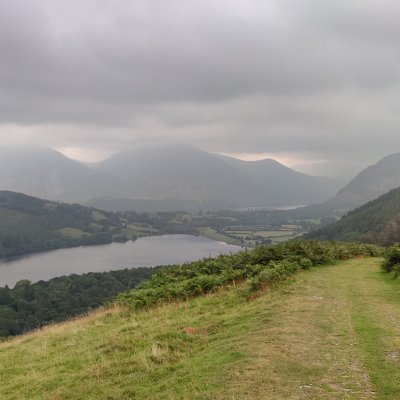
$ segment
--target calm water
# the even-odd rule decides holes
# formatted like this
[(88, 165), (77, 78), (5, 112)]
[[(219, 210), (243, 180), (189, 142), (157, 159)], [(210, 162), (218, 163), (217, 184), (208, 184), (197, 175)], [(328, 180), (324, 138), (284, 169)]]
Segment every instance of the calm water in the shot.
[(105, 245), (80, 247), (67, 249), (63, 249), (34, 254), (12, 259), (0, 261), (0, 286), (8, 285), (12, 288), (20, 279), (28, 279), (33, 282), (41, 280), (47, 280), (54, 277), (76, 273), (80, 274), (90, 272), (101, 272), (141, 266), (151, 266), (175, 264), (198, 260), (205, 257), (237, 252), (241, 250), (240, 246), (235, 246), (201, 237), (185, 235), (166, 235), (142, 238), (125, 243), (114, 243)]

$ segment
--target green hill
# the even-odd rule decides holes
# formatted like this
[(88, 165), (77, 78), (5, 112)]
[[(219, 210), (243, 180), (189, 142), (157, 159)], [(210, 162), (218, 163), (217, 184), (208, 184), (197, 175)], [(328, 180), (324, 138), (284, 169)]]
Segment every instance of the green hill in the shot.
[(400, 188), (394, 189), (378, 198), (348, 213), (337, 222), (326, 226), (316, 231), (308, 233), (304, 236), (306, 239), (323, 240), (356, 241), (367, 243), (374, 243), (386, 246), (400, 241)]
[[(381, 259), (363, 258), (375, 249), (358, 245), (295, 242), (290, 244), (261, 248), (227, 258), (210, 259), (156, 274), (150, 283), (142, 284), (140, 297), (165, 286), (175, 287), (175, 291), (165, 290), (168, 296), (158, 299), (158, 306), (140, 310), (118, 306), (95, 312), (86, 317), (44, 329), (0, 344), (0, 398), (5, 399), (194, 399), (324, 399), (329, 400), (346, 398), (391, 400), (397, 398), (400, 388), (400, 374), (397, 362), (397, 318), (400, 314), (398, 282), (388, 279), (378, 271)], [(218, 285), (205, 296), (188, 295), (185, 300), (179, 301), (178, 283), (183, 281), (185, 290), (192, 290), (197, 293), (210, 291), (208, 286), (199, 285), (201, 276), (209, 276), (208, 282), (216, 283), (217, 277), (225, 274), (219, 268), (223, 260), (229, 261), (230, 273), (241, 271), (246, 278), (234, 280), (231, 286)], [(300, 272), (304, 268), (329, 263), (335, 259), (343, 259), (332, 265)], [(122, 297), (128, 303), (135, 299), (132, 292)], [(272, 283), (285, 279), (285, 283), (270, 290)], [(296, 270), (301, 273), (294, 279), (288, 279)]]
[(18, 193), (6, 191), (0, 191), (0, 257), (11, 256), (32, 252), (79, 245), (109, 243), (118, 238), (119, 233), (123, 227), (123, 221), (115, 214), (104, 212), (74, 204), (73, 205), (43, 200)]

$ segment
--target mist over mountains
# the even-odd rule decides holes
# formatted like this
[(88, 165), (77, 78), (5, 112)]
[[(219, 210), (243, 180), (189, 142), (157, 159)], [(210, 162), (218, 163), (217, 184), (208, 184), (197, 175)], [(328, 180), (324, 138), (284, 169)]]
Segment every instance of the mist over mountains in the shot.
[(17, 147), (0, 147), (0, 189), (24, 193), (29, 195), (46, 199), (83, 203), (93, 197), (104, 195), (111, 195), (115, 193), (125, 193), (125, 185), (117, 177), (95, 170), (68, 158), (56, 151), (45, 147), (21, 146)]
[(0, 189), (15, 191), (47, 199), (88, 204), (108, 209), (150, 208), (167, 209), (261, 207), (314, 203), (324, 201), (333, 196), (338, 188), (338, 182), (328, 178), (314, 177), (294, 171), (271, 159), (256, 161), (243, 161), (219, 155), (211, 154), (194, 147), (178, 145), (153, 146), (123, 151), (91, 167), (67, 158), (57, 151), (42, 147), (0, 147)]
[(390, 155), (362, 171), (347, 185), (340, 190), (341, 183), (331, 178), (311, 176), (291, 169), (272, 159), (265, 159), (257, 161), (245, 161), (217, 154), (213, 154), (194, 147), (183, 145), (158, 145), (124, 150), (97, 164), (87, 165), (71, 159), (52, 149), (38, 146), (0, 147), (0, 189), (13, 191), (51, 200), (80, 203), (111, 211), (133, 210), (142, 211), (164, 210), (168, 211), (185, 210), (272, 207), (305, 204), (323, 204), (329, 209), (350, 210), (376, 198), (392, 189), (400, 186), (400, 153)]
[(361, 171), (350, 183), (339, 191), (336, 196), (325, 204), (332, 208), (348, 210), (353, 209), (375, 199), (391, 190), (400, 186), (400, 153), (396, 153), (385, 157), (383, 159)]

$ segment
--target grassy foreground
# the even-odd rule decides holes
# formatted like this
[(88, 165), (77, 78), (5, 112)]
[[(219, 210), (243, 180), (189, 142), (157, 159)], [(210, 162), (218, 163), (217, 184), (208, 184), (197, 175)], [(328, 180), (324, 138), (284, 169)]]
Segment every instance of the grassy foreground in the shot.
[(249, 301), (244, 297), (242, 288), (222, 289), (217, 293), (144, 311), (130, 311), (118, 308), (96, 312), (84, 318), (53, 326), (0, 345), (0, 399), (281, 399), (400, 399), (400, 292), (399, 283), (379, 271), (380, 259), (359, 258), (302, 272), (277, 288)]

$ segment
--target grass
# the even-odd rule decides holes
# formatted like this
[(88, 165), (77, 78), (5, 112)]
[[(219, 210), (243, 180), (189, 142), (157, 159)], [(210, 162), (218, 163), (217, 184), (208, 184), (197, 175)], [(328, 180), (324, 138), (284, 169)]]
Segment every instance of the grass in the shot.
[(139, 223), (135, 224), (130, 224), (129, 223), (128, 228), (141, 233), (144, 234), (150, 234), (156, 232), (156, 230), (151, 226), (147, 224), (144, 224)]
[[(400, 398), (400, 388), (392, 382), (400, 382), (400, 336), (400, 326), (398, 322), (399, 315), (400, 293), (399, 282), (388, 275), (374, 272), (370, 274), (354, 294), (353, 304), (354, 310), (353, 315), (355, 327), (360, 339), (360, 346), (363, 352), (365, 362), (371, 372), (371, 381), (380, 395), (379, 399), (386, 400)], [(369, 283), (375, 280), (386, 281), (385, 287), (381, 288)], [(365, 307), (366, 302), (369, 306)]]
[(210, 227), (202, 227), (197, 229), (200, 235), (213, 240), (222, 241), (229, 244), (238, 244), (238, 241), (235, 239), (226, 235), (220, 233)]
[(251, 327), (258, 323), (255, 302), (245, 305), (245, 313), (238, 312), (243, 300), (232, 292), (224, 292), (181, 304), (175, 304), (145, 312), (135, 314), (122, 310), (101, 311), (82, 319), (44, 329), (0, 346), (0, 398), (13, 399), (133, 399), (205, 399), (210, 394), (228, 386), (230, 380), (229, 367), (245, 356), (240, 349), (238, 338), (245, 336)]
[(270, 239), (272, 243), (282, 243), (302, 234), (295, 229), (283, 228), (284, 229), (270, 230), (237, 230), (233, 229), (231, 230), (227, 230), (226, 233), (231, 238), (237, 238), (237, 240), (249, 246), (254, 246), (260, 237), (264, 239)]
[(97, 311), (89, 316), (23, 336), (0, 345), (0, 399), (250, 399), (322, 399), (326, 400), (349, 399), (400, 399), (400, 283), (379, 272), (380, 259), (359, 258), (301, 273), (273, 290), (261, 293), (250, 301), (244, 295), (244, 288), (240, 286), (189, 301), (171, 304), (146, 311), (136, 312), (118, 308)]
[(81, 239), (85, 234), (88, 235), (87, 233), (80, 229), (68, 227), (66, 227), (59, 230), (59, 231), (64, 237), (74, 239)]
[(106, 219), (106, 216), (105, 218), (104, 214), (97, 210), (93, 210), (92, 213), (92, 218), (96, 221), (100, 221)]

